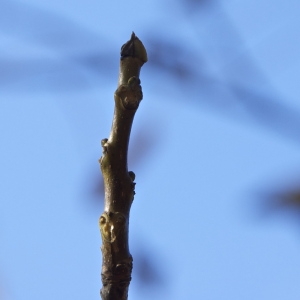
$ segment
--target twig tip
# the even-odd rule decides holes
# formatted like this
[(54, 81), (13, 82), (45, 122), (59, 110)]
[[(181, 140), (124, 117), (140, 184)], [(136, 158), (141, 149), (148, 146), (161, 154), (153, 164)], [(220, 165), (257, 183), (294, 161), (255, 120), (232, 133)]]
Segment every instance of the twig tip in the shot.
[(123, 59), (126, 57), (135, 57), (140, 59), (143, 63), (147, 62), (148, 58), (147, 57), (147, 53), (145, 48), (143, 44), (135, 34), (136, 33), (132, 32), (130, 40), (128, 41), (122, 46), (121, 51), (121, 59)]

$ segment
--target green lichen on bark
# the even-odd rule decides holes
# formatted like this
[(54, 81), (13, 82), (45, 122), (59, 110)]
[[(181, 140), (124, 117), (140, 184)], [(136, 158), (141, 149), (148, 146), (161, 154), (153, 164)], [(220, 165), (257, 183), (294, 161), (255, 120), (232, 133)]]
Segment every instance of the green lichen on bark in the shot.
[(103, 150), (103, 156), (99, 159), (104, 180), (105, 196), (104, 212), (99, 219), (99, 223), (102, 240), (102, 270), (101, 274), (103, 286), (100, 293), (103, 300), (126, 300), (128, 297), (128, 288), (131, 280), (132, 264), (132, 257), (129, 251), (128, 239), (129, 217), (131, 205), (134, 197), (135, 175), (132, 171), (128, 172), (127, 159), (128, 147), (132, 123), (136, 112), (143, 97), (139, 76), (141, 67), (147, 60), (147, 54), (145, 48), (140, 40), (132, 33), (130, 40), (122, 46), (121, 51), (120, 67), (118, 87), (114, 94), (115, 106), (113, 121), (110, 135), (108, 139), (103, 139), (101, 142)]

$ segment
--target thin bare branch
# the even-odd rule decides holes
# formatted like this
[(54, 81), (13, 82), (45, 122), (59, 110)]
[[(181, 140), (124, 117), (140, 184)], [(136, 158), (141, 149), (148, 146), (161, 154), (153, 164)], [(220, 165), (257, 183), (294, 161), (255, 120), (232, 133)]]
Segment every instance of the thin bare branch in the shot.
[(114, 95), (115, 101), (115, 107), (112, 127), (109, 139), (102, 139), (103, 154), (100, 160), (100, 163), (104, 181), (105, 197), (104, 211), (99, 219), (99, 223), (102, 239), (102, 253), (103, 257), (102, 266), (102, 279), (103, 287), (101, 290), (101, 296), (103, 300), (126, 300), (128, 296), (128, 288), (131, 280), (132, 264), (132, 257), (129, 251), (128, 238), (129, 216), (131, 206), (134, 197), (135, 175), (132, 171), (128, 172), (127, 163), (127, 154), (131, 128), (134, 116), (138, 108), (143, 96), (139, 76), (141, 67), (147, 60), (147, 53), (141, 41), (132, 33), (130, 40), (121, 47), (121, 54), (119, 80), (118, 87)]

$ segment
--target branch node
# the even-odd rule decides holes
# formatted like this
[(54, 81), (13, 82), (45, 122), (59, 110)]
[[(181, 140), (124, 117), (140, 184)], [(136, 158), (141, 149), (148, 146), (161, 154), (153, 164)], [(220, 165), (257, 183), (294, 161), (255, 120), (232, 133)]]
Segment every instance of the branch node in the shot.
[(139, 78), (138, 78), (134, 76), (130, 78), (129, 79), (127, 83), (128, 84), (123, 84), (118, 87), (115, 93), (115, 98), (116, 102), (120, 102), (122, 106), (124, 109), (135, 110), (138, 108), (139, 104), (143, 97), (142, 89), (141, 87)]
[(134, 181), (136, 176), (134, 172), (133, 171), (129, 171), (128, 173), (133, 183), (133, 181)]
[(105, 154), (109, 151), (107, 151), (108, 145), (108, 139), (106, 138), (101, 140), (101, 145), (103, 149), (103, 154)]

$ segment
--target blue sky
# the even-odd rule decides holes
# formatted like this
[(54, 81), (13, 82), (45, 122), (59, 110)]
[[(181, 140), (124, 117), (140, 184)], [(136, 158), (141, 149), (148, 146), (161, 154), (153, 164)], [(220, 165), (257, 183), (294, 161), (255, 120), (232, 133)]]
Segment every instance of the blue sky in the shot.
[(0, 300), (43, 299), (99, 299), (101, 259), (98, 218), (102, 212), (101, 178), (98, 160), (101, 154), (100, 140), (109, 136), (114, 105), (113, 94), (117, 84), (120, 46), (128, 40), (133, 29), (148, 49), (149, 61), (142, 68), (141, 75), (144, 97), (135, 118), (130, 146), (129, 169), (136, 173), (136, 196), (131, 210), (130, 233), (130, 250), (134, 259), (134, 271), (128, 299), (231, 299), (250, 299), (298, 299), (300, 292), (298, 280), (300, 273), (298, 208), (276, 209), (276, 194), (297, 190), (300, 164), (298, 115), (300, 111), (298, 81), (300, 69), (299, 17), (300, 2), (294, 1), (232, 1), (99, 1), (47, 1), (2, 1), (0, 5), (1, 72), (0, 77), (1, 181), (0, 198)]

